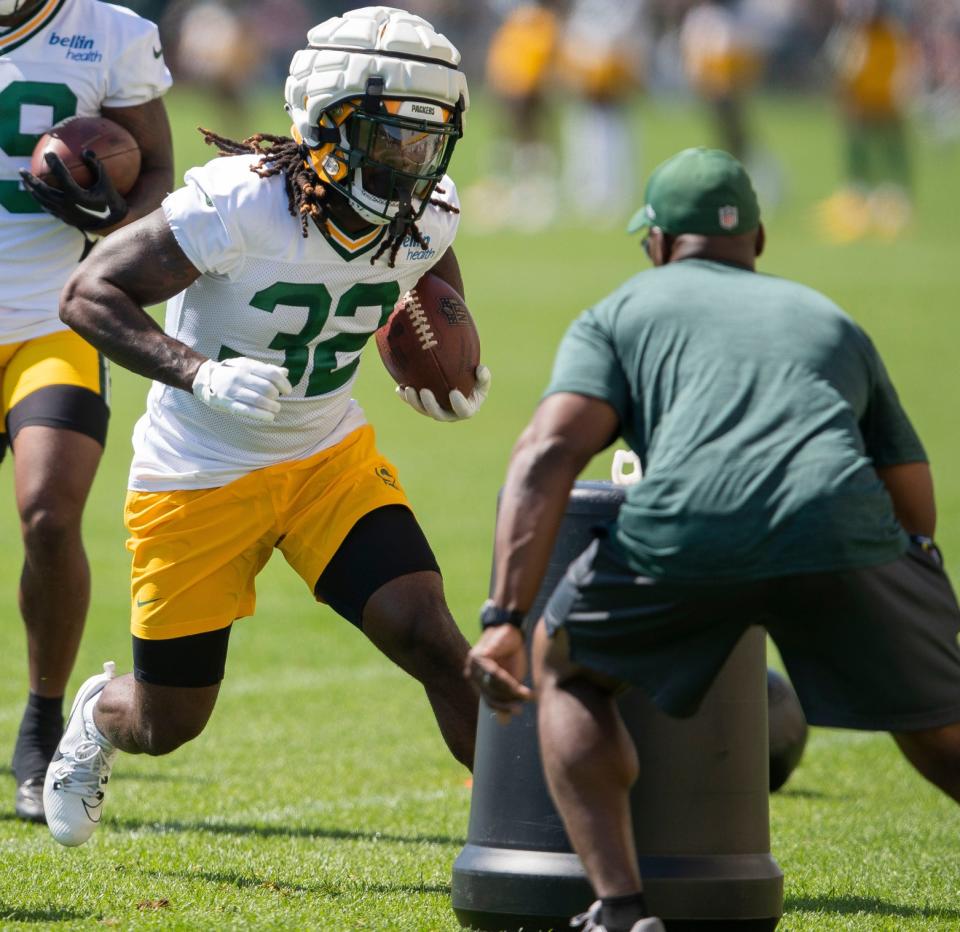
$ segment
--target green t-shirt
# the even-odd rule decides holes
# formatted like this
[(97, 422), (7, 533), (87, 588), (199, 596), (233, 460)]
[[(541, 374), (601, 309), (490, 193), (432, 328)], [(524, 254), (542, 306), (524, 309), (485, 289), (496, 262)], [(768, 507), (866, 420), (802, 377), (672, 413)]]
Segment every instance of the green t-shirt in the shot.
[(814, 290), (785, 280), (709, 260), (684, 260), (638, 274), (574, 322), (561, 342), (547, 394), (567, 391), (605, 400), (618, 412), (623, 440), (640, 456), (644, 479), (629, 488), (616, 524), (615, 538), (632, 570), (652, 577), (690, 581), (741, 580), (873, 565), (898, 558), (908, 542), (893, 513), (892, 502), (873, 467), (926, 460), (925, 452), (902, 407), (876, 350), (864, 332), (832, 302)]

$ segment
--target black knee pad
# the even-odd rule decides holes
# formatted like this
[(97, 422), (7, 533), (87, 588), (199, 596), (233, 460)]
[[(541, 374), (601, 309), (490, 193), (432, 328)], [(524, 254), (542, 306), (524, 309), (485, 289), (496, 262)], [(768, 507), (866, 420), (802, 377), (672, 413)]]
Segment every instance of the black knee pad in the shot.
[(133, 636), (133, 659), (135, 680), (153, 685), (196, 688), (217, 685), (224, 677), (227, 649), (232, 625), (215, 631), (164, 640), (148, 640)]
[(440, 573), (439, 566), (422, 530), (410, 510), (403, 505), (388, 505), (364, 515), (353, 527), (321, 575), (315, 586), (315, 595), (353, 624), (362, 628), (363, 610), (371, 595), (393, 579), (416, 572), (429, 571)]

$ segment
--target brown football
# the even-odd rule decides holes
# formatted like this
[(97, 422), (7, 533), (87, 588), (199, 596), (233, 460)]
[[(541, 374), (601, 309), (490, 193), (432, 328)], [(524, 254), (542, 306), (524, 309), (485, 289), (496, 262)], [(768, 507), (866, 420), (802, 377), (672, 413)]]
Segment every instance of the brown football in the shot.
[(450, 411), (448, 393), (455, 388), (469, 396), (476, 382), (476, 369), (480, 360), (480, 340), (474, 321), (461, 296), (441, 278), (428, 272), (396, 305), (388, 321), (376, 333), (377, 346), (387, 371), (399, 385), (431, 390), (441, 406)]
[(125, 195), (132, 189), (140, 173), (141, 153), (136, 140), (125, 128), (107, 118), (99, 117), (72, 117), (56, 125), (40, 139), (33, 150), (30, 171), (41, 180), (58, 187), (57, 179), (51, 172), (44, 157), (47, 152), (55, 153), (62, 159), (74, 180), (82, 187), (89, 187), (93, 179), (80, 154), (85, 150), (92, 150), (100, 160), (118, 193)]

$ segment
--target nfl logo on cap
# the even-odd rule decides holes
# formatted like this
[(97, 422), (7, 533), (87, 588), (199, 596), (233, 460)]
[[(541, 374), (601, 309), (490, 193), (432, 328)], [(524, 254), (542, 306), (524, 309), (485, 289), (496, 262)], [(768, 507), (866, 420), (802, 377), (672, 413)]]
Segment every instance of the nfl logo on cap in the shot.
[(647, 181), (643, 207), (634, 214), (627, 226), (628, 233), (637, 233), (655, 226), (668, 235), (727, 236), (746, 233), (759, 227), (759, 207), (752, 185), (744, 167), (727, 152), (689, 147), (657, 167)]
[(732, 205), (728, 205), (719, 208), (718, 217), (720, 227), (725, 230), (732, 230), (738, 225), (739, 219), (738, 207)]

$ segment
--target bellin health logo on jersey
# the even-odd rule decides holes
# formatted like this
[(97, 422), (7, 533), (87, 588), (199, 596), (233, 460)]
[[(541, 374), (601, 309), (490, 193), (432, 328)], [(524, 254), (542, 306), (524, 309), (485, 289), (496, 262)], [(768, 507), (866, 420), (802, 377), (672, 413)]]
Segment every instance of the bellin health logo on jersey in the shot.
[(60, 46), (66, 48), (66, 58), (73, 61), (84, 62), (98, 62), (102, 60), (101, 52), (94, 50), (95, 40), (82, 34), (75, 34), (71, 36), (61, 36), (54, 30), (49, 37), (48, 44), (54, 46)]
[(411, 236), (407, 235), (402, 242), (402, 246), (407, 249), (407, 258), (412, 261), (422, 261), (432, 259), (436, 254), (436, 250), (430, 247), (431, 238), (428, 234), (424, 234), (423, 239), (423, 247)]

